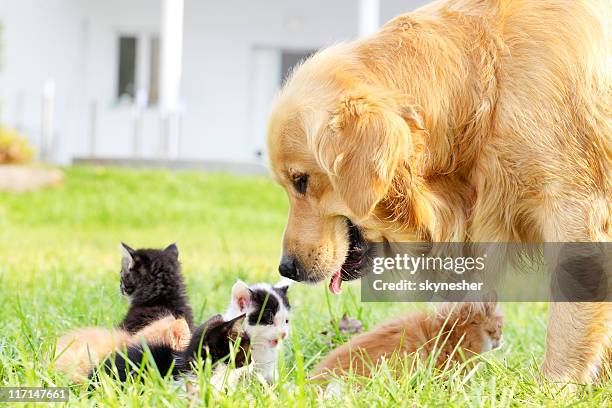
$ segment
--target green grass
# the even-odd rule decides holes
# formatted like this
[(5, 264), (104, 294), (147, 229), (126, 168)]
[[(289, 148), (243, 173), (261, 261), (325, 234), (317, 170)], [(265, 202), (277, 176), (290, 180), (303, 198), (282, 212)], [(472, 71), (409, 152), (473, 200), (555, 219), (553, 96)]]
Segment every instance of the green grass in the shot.
[[(196, 319), (201, 320), (226, 308), (231, 286), (238, 277), (249, 282), (278, 280), (276, 268), (287, 209), (285, 193), (270, 180), (264, 178), (155, 171), (135, 171), (89, 168), (66, 169), (67, 181), (61, 188), (24, 194), (0, 194), (0, 383), (4, 386), (71, 386), (71, 405), (96, 406), (187, 406), (191, 402), (169, 382), (152, 375), (145, 383), (123, 387), (107, 379), (94, 391), (70, 384), (45, 357), (61, 332), (85, 325), (113, 326), (120, 320), (128, 305), (118, 291), (119, 260), (118, 243), (124, 241), (135, 247), (147, 246), (160, 247), (177, 241)], [(333, 346), (347, 339), (321, 332), (335, 333), (330, 323), (346, 312), (362, 321), (366, 330), (386, 318), (423, 305), (376, 303), (360, 303), (358, 283), (352, 283), (340, 297), (329, 297), (324, 285), (313, 287), (294, 285), (289, 291), (294, 310), (292, 336), (285, 349), (279, 384), (269, 389), (253, 383), (228, 394), (216, 394), (206, 387), (207, 375), (202, 373), (203, 403), (216, 406), (309, 406), (313, 405), (396, 406), (566, 406), (571, 405), (610, 406), (612, 399), (611, 387), (586, 387), (573, 395), (538, 381), (539, 365), (542, 360), (546, 313), (546, 304), (506, 304), (505, 346), (483, 357), (479, 370), (468, 374), (457, 370), (446, 373), (437, 373), (425, 366), (396, 380), (383, 368), (370, 381), (351, 377), (342, 386), (341, 400), (319, 400), (317, 387), (308, 382), (308, 370)]]

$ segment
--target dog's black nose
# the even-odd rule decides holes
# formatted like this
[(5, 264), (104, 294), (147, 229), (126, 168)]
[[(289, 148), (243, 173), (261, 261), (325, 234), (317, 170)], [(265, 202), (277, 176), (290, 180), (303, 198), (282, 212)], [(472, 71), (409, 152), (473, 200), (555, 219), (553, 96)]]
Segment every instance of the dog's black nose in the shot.
[(284, 256), (281, 260), (279, 267), (279, 272), (281, 276), (291, 279), (295, 281), (299, 281), (303, 280), (303, 277), (297, 261), (294, 257), (288, 256)]

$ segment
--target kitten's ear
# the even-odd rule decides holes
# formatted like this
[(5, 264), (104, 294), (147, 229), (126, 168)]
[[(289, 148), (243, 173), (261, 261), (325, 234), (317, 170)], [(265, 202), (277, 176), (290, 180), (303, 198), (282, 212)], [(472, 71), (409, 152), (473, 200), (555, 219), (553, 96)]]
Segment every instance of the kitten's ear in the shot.
[(483, 296), (483, 301), (489, 303), (497, 303), (498, 301), (498, 297), (496, 292), (494, 291), (490, 291)]
[(126, 244), (122, 242), (121, 243), (119, 247), (121, 253), (122, 259), (122, 267), (127, 268), (125, 269), (129, 268), (133, 261), (133, 258), (135, 253), (134, 249), (133, 249)]
[(274, 289), (281, 292), (283, 295), (287, 295), (288, 289), (289, 289), (289, 285), (285, 286), (274, 286)]
[(177, 245), (174, 242), (164, 249), (164, 252), (178, 259), (179, 253)]
[(239, 333), (246, 316), (246, 314), (243, 314), (229, 321), (224, 323), (224, 326), (228, 332), (229, 333)]
[(209, 330), (209, 344), (220, 342), (225, 342), (229, 339), (235, 339), (242, 331), (242, 324), (247, 314), (242, 314), (228, 321), (224, 321)]
[(289, 288), (295, 281), (292, 280), (287, 278), (283, 278), (276, 284), (274, 286), (275, 289), (279, 290), (286, 295)]
[(492, 315), (495, 311), (497, 307), (498, 299), (497, 293), (495, 291), (491, 291), (485, 295), (483, 299), (485, 303), (484, 305), (485, 307), (485, 311), (487, 315)]
[(238, 281), (233, 285), (232, 290), (232, 304), (236, 305), (239, 311), (242, 313), (246, 311), (251, 301), (251, 291), (246, 283), (240, 280), (236, 280)]
[(122, 254), (122, 256), (130, 258), (133, 258), (135, 251), (135, 250), (126, 244), (122, 242), (121, 242), (120, 246), (120, 250)]

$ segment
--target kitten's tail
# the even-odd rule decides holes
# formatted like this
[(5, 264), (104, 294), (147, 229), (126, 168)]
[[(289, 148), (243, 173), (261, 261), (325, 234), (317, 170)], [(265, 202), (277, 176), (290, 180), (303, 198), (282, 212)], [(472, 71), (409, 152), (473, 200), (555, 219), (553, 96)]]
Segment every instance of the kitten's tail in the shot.
[[(95, 380), (98, 372), (102, 370), (108, 374), (115, 374), (120, 381), (126, 381), (128, 375), (133, 375), (140, 370), (145, 356), (150, 356), (154, 365), (164, 377), (171, 371), (174, 376), (186, 369), (186, 364), (183, 355), (191, 337), (189, 327), (185, 319), (181, 318), (177, 319), (172, 316), (167, 316), (150, 324), (132, 336), (128, 342), (128, 347), (125, 352), (109, 354), (101, 366), (91, 371), (89, 377)], [(148, 355), (145, 351), (147, 348), (150, 352)]]
[(125, 348), (129, 341), (131, 336), (125, 331), (118, 329), (109, 329), (98, 327), (87, 327), (68, 332), (59, 338), (56, 344), (53, 360), (55, 368), (64, 373), (74, 382), (80, 382), (84, 380), (93, 367), (97, 366), (104, 357), (114, 350)]
[(56, 346), (55, 367), (68, 375), (71, 380), (78, 382), (85, 380), (93, 369), (98, 366), (105, 357), (117, 350), (124, 350), (129, 346), (137, 346), (141, 341), (164, 345), (172, 349), (182, 350), (188, 345), (191, 335), (188, 325), (184, 318), (177, 319), (172, 316), (167, 316), (152, 323), (132, 335), (121, 329), (109, 329), (93, 327), (78, 329), (68, 333), (59, 338)]

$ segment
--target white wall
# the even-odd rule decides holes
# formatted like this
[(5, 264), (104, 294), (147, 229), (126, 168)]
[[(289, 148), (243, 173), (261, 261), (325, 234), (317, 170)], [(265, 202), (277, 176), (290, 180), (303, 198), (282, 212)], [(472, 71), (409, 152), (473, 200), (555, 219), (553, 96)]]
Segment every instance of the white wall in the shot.
[[(351, 38), (356, 31), (356, 10), (352, 0), (316, 1), (288, 1), (272, 0), (264, 2), (231, 0), (221, 2), (204, 2), (196, 0), (187, 0), (185, 10), (185, 34), (183, 95), (187, 108), (184, 125), (185, 137), (189, 139), (189, 153), (200, 157), (253, 159), (258, 138), (254, 133), (260, 129), (260, 123), (255, 123), (253, 102), (254, 98), (250, 93), (254, 91), (252, 74), (256, 74), (254, 50), (270, 48), (305, 49), (317, 48), (337, 41)], [(280, 71), (278, 67), (278, 73), (271, 76), (278, 78)], [(218, 143), (222, 138), (226, 144)]]
[(2, 57), (0, 71), (0, 98), (3, 108), (0, 119), (9, 125), (20, 125), (24, 131), (34, 142), (38, 142), (40, 137), (42, 92), (44, 82), (52, 77), (57, 84), (55, 126), (63, 136), (71, 132), (78, 125), (78, 112), (80, 105), (78, 101), (80, 91), (78, 87), (68, 86), (72, 79), (80, 77), (79, 67), (82, 57), (79, 53), (79, 23), (73, 0), (51, 0), (47, 1), (23, 0), (12, 2), (8, 0), (0, 0), (0, 21), (3, 27), (2, 40)]
[[(90, 154), (90, 105), (94, 100), (97, 106), (96, 153), (103, 156), (131, 156), (133, 152), (133, 110), (127, 107), (118, 107), (115, 102), (118, 57), (117, 40), (119, 34), (145, 34), (160, 33), (160, 0), (0, 0), (0, 22), (3, 26), (3, 65), (0, 71), (0, 100), (4, 103), (0, 120), (12, 126), (21, 124), (27, 134), (37, 142), (40, 135), (42, 86), (46, 79), (53, 78), (56, 83), (55, 125), (58, 144), (57, 161), (66, 162), (73, 156)], [(219, 1), (185, 0), (185, 11), (182, 98), (185, 108), (180, 158), (254, 161), (254, 150), (262, 146), (267, 103), (272, 98), (275, 84), (259, 83), (254, 76), (273, 80), (281, 74), (273, 55), (280, 49), (306, 50), (353, 38), (357, 32), (357, 5), (355, 0), (229, 0)], [(150, 157), (160, 154), (159, 117), (156, 108), (146, 110), (143, 120), (141, 155)], [(421, 0), (381, 0), (381, 18), (385, 20), (425, 2)], [(24, 95), (23, 115), (19, 114), (18, 95)], [(278, 71), (266, 76), (257, 72), (271, 68)]]

